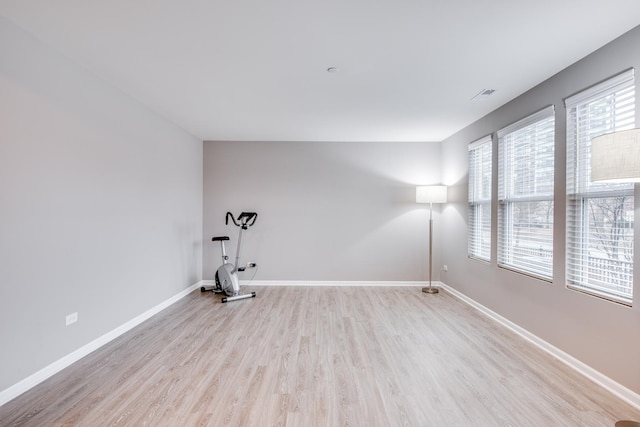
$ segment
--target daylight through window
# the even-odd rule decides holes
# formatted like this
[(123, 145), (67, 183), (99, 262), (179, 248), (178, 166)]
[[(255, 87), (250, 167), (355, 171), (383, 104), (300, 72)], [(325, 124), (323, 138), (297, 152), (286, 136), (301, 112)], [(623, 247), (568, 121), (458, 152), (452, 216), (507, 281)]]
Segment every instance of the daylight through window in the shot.
[(498, 227), (498, 265), (548, 280), (552, 280), (553, 264), (554, 168), (554, 152), (555, 130), (554, 107), (550, 106), (538, 112), (498, 131), (498, 152), (499, 156), (498, 183), (499, 204)]
[(473, 258), (489, 261), (491, 254), (491, 207), (492, 175), (492, 140), (491, 135), (469, 144), (469, 173), (468, 198), (469, 202), (468, 235), (468, 255)]
[(635, 124), (635, 95), (633, 70), (629, 70), (607, 81), (566, 99), (567, 117), (567, 286), (621, 302), (630, 304), (632, 300), (633, 265), (634, 189), (633, 184), (611, 184), (590, 182), (590, 145), (593, 138), (602, 134), (633, 128)]

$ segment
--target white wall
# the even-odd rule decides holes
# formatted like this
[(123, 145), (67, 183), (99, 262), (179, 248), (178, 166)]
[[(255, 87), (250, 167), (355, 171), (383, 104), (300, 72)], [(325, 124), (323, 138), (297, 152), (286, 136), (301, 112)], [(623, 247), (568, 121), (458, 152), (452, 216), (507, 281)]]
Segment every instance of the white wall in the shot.
[[(204, 142), (204, 278), (212, 280), (216, 267), (220, 264), (219, 245), (211, 242), (211, 236), (228, 234), (232, 240), (229, 252), (234, 255), (238, 229), (224, 226), (225, 212), (230, 211), (236, 214), (243, 210), (256, 210), (259, 215), (256, 225), (246, 233), (243, 248), (244, 261), (257, 261), (259, 268), (255, 275), (255, 280), (364, 281), (418, 281), (428, 279), (426, 263), (428, 242), (427, 206), (415, 204), (415, 184), (438, 184), (440, 177), (440, 143), (338, 143), (316, 142)], [(436, 206), (434, 215), (437, 219), (439, 210)], [(434, 281), (439, 276), (435, 270)]]
[[(458, 202), (449, 204), (443, 212), (441, 233), (447, 236), (442, 245), (442, 262), (448, 264), (449, 271), (442, 274), (442, 280), (447, 284), (637, 393), (640, 393), (640, 285), (638, 279), (640, 228), (637, 220), (635, 229), (636, 267), (634, 286), (634, 306), (631, 308), (567, 289), (565, 285), (565, 149), (566, 117), (563, 99), (631, 67), (640, 68), (640, 26), (629, 33), (475, 123), (443, 142), (444, 183), (455, 186)], [(553, 103), (556, 109), (556, 136), (554, 272), (553, 284), (496, 267), (495, 237), (497, 206), (494, 202), (493, 216), (494, 242), (492, 262), (489, 264), (467, 259), (467, 148), (469, 143), (542, 108)], [(636, 89), (637, 113), (636, 124), (640, 126), (640, 91)], [(636, 187), (636, 218), (640, 218), (640, 195)], [(498, 173), (494, 170), (494, 201), (496, 195), (495, 184)], [(497, 149), (494, 143), (494, 169), (496, 164)], [(636, 88), (640, 88), (640, 81), (636, 73)]]
[[(202, 192), (202, 142), (164, 121), (2, 18), (0, 20), (0, 391), (4, 390), (201, 280)], [(79, 321), (70, 327), (65, 327), (65, 316), (78, 311)]]

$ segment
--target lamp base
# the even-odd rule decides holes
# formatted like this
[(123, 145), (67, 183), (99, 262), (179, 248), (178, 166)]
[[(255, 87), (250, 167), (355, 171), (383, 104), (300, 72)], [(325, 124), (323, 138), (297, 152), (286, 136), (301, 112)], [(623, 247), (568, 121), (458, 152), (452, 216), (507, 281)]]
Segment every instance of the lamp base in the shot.
[(435, 287), (424, 287), (426, 288), (422, 288), (422, 292), (425, 293), (431, 294), (435, 294), (439, 293), (439, 289)]

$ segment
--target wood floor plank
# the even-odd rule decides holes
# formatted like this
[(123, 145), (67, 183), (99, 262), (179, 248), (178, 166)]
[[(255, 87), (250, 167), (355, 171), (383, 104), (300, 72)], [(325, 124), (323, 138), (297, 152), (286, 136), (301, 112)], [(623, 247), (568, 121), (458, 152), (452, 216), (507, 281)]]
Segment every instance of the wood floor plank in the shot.
[(471, 426), (565, 426), (610, 427), (619, 419), (640, 419), (640, 412), (487, 317), (448, 294), (427, 295), (412, 287), (259, 287), (257, 298), (222, 305), (217, 296), (197, 291), (122, 336), (0, 408), (0, 426), (9, 426)]

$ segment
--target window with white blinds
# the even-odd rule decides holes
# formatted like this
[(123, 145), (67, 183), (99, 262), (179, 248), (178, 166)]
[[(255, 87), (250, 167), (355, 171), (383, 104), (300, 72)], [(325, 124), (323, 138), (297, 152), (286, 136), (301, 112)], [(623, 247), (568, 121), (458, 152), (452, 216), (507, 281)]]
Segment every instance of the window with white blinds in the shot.
[(499, 156), (498, 175), (498, 192), (499, 198), (498, 221), (498, 265), (551, 281), (553, 269), (554, 160), (555, 130), (554, 106), (552, 105), (498, 131), (498, 152)]
[(592, 139), (602, 134), (633, 128), (635, 124), (635, 106), (634, 71), (630, 70), (566, 99), (567, 115), (567, 279), (569, 287), (627, 304), (632, 302), (633, 263), (634, 189), (633, 184), (611, 184), (590, 182), (590, 148)]
[(469, 203), (468, 224), (468, 256), (474, 258), (489, 261), (491, 254), (491, 213), (492, 169), (492, 139), (490, 135), (469, 144), (468, 169), (468, 199)]

